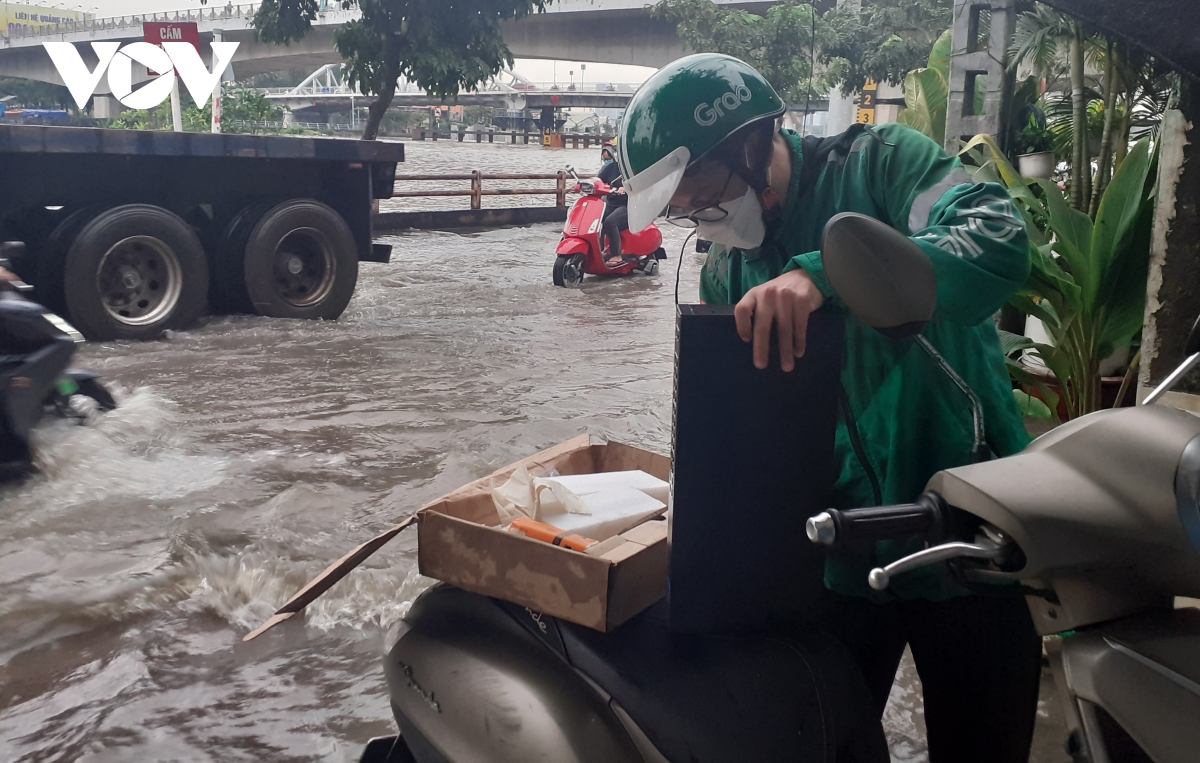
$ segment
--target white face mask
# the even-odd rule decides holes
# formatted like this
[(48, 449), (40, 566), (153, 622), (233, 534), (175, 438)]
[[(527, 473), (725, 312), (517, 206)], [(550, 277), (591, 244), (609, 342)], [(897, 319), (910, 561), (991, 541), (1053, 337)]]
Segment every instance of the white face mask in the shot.
[(744, 196), (733, 201), (720, 204), (727, 212), (726, 217), (716, 222), (697, 221), (698, 234), (700, 238), (730, 247), (745, 249), (753, 249), (761, 245), (765, 237), (766, 228), (761, 205), (753, 189), (749, 188)]

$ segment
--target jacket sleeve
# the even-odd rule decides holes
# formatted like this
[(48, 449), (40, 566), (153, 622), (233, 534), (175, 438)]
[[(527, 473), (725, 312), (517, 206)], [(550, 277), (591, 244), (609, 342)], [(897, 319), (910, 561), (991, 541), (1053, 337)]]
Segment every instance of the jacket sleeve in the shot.
[[(877, 130), (882, 140), (871, 138), (866, 176), (871, 197), (880, 217), (908, 235), (929, 255), (938, 279), (938, 304), (935, 318), (973, 326), (993, 315), (1025, 283), (1030, 267), (1028, 244), (1023, 219), (1005, 189), (998, 184), (973, 182), (958, 161), (930, 139), (908, 127), (890, 126)], [(789, 266), (803, 268), (826, 296), (834, 296), (825, 275), (818, 251), (795, 256)]]

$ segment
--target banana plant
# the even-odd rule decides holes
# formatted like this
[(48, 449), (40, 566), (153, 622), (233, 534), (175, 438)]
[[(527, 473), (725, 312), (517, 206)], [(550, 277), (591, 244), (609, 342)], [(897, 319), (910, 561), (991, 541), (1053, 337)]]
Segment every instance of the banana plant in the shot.
[(903, 90), (906, 107), (897, 120), (916, 129), (931, 138), (940, 145), (944, 145), (948, 102), (948, 82), (951, 47), (951, 31), (947, 30), (936, 42), (930, 54), (927, 68), (910, 71), (905, 77)]
[[(983, 171), (993, 173), (1009, 190), (1025, 218), (1030, 237), (1031, 275), (1010, 304), (1043, 322), (1052, 341), (1047, 345), (1010, 334), (1003, 338), (1006, 355), (1028, 349), (1055, 375), (1070, 418), (1096, 411), (1100, 404), (1099, 362), (1130, 341), (1142, 327), (1145, 305), (1157, 150), (1145, 139), (1136, 144), (1102, 194), (1094, 223), (1086, 213), (1073, 208), (1058, 185), (1046, 180), (1026, 181), (1011, 167), (990, 136), (977, 136), (963, 150), (974, 154)], [(1030, 383), (1015, 361), (1009, 368), (1017, 382)], [(991, 158), (983, 158), (981, 148), (987, 148)]]

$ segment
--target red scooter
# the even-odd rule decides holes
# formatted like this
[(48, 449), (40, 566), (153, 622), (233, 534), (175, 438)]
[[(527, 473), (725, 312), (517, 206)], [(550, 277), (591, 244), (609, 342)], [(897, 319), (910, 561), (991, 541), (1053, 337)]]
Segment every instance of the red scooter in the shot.
[(609, 266), (609, 247), (606, 240), (602, 243), (602, 220), (608, 205), (607, 198), (612, 188), (597, 178), (582, 180), (569, 165), (568, 170), (577, 182), (573, 191), (582, 194), (571, 207), (563, 231), (563, 237), (557, 248), (557, 255), (553, 270), (553, 281), (556, 286), (575, 287), (583, 281), (585, 274), (622, 276), (637, 272), (652, 276), (658, 273), (658, 260), (666, 258), (660, 230), (653, 224), (637, 234), (623, 229), (620, 234), (622, 261)]

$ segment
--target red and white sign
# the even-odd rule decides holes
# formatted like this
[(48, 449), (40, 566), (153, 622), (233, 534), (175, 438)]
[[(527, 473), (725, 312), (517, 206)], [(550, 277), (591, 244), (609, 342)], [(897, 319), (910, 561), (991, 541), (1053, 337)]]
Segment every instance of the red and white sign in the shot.
[[(143, 22), (144, 42), (160, 46), (165, 42), (189, 42), (200, 54), (200, 41), (197, 22)], [(157, 76), (158, 72), (148, 71), (151, 76)]]

